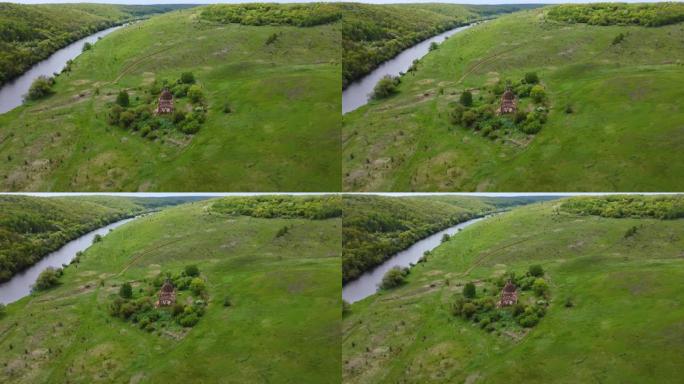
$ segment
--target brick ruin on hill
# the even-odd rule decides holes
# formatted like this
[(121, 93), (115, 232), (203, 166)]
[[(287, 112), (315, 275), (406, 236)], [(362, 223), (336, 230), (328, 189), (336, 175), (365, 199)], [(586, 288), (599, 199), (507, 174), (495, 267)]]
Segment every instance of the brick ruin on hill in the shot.
[(516, 304), (518, 299), (517, 291), (516, 287), (509, 279), (502, 290), (500, 300), (497, 305), (500, 307), (510, 306)]
[(499, 110), (499, 114), (504, 114), (515, 113), (517, 109), (517, 103), (515, 94), (508, 87), (502, 95), (501, 104)]
[(157, 115), (162, 114), (168, 114), (173, 113), (174, 109), (173, 95), (171, 93), (167, 88), (164, 88), (159, 98), (158, 106), (155, 112)]
[(175, 288), (169, 279), (167, 279), (160, 289), (158, 301), (155, 303), (156, 307), (165, 306), (170, 306), (176, 303), (176, 295)]

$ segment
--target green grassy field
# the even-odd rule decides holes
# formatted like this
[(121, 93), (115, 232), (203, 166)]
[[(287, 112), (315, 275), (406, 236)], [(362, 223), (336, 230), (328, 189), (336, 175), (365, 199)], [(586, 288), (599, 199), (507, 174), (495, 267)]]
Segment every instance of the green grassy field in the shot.
[[(76, 59), (71, 72), (58, 76), (54, 95), (37, 102), (30, 102), (0, 117), (0, 187), (5, 190), (80, 191), (143, 191), (340, 191), (340, 84), (339, 27), (333, 24), (304, 28), (288, 26), (251, 26), (213, 23), (200, 19), (200, 7), (153, 17), (110, 34)], [(156, 79), (174, 81), (185, 71), (193, 72), (206, 97), (208, 106), (207, 120), (193, 137), (170, 131), (153, 142), (138, 133), (107, 125), (106, 116), (118, 92), (126, 88), (133, 99), (144, 96), (143, 89)], [(280, 34), (275, 43), (266, 45), (267, 38), (276, 33)], [(223, 113), (224, 104), (230, 104), (233, 113)]]
[[(61, 285), (10, 304), (0, 322), (0, 381), (16, 383), (56, 382), (71, 383), (111, 382), (160, 383), (330, 382), (331, 377), (340, 378), (340, 218), (321, 220), (293, 219), (266, 219), (219, 214), (210, 208), (215, 200), (206, 200), (163, 210), (119, 227), (85, 252), (79, 263), (66, 268)], [(130, 323), (109, 315), (107, 307), (123, 282), (133, 282), (134, 290), (143, 279), (153, 278), (160, 272), (179, 272), (188, 264), (197, 264), (207, 283), (209, 299), (206, 313), (194, 327), (184, 332), (171, 329), (151, 334)], [(291, 228), (284, 236), (276, 237), (278, 230), (286, 225)], [(224, 297), (230, 297), (233, 306), (223, 307)]]
[[(680, 368), (684, 362), (684, 310), (682, 280), (684, 273), (682, 219), (672, 220), (613, 218), (572, 214), (560, 209), (561, 200), (528, 205), (474, 224), (433, 250), (428, 261), (413, 268), (406, 285), (374, 295), (351, 306), (351, 312), (343, 319), (343, 382), (348, 383), (579, 383), (597, 382), (612, 383), (673, 383), (681, 381)], [(550, 287), (550, 306), (538, 325), (527, 332), (510, 333), (504, 328), (488, 334), (474, 323), (451, 315), (451, 306), (465, 283), (498, 276), (507, 271), (524, 272), (532, 264), (542, 264)], [(575, 306), (568, 308), (563, 304), (569, 297)], [(637, 233), (626, 237), (628, 230), (635, 226)]]
[[(682, 188), (682, 180), (672, 176), (684, 173), (684, 160), (682, 156), (684, 113), (681, 106), (679, 86), (684, 78), (684, 52), (681, 42), (684, 37), (684, 23), (658, 27), (585, 25), (556, 22), (545, 17), (548, 7), (503, 16), (454, 35), (422, 59), (416, 72), (403, 77), (396, 96), (369, 104), (343, 116), (343, 189), (349, 191), (443, 191), (676, 191)], [(449, 123), (450, 103), (456, 102), (463, 89), (472, 89), (477, 100), (478, 88), (506, 79), (517, 80), (530, 71), (537, 72), (547, 92), (550, 109), (548, 121), (539, 133), (524, 140), (510, 140), (506, 137), (493, 141), (474, 131)], [(612, 43), (620, 33), (626, 35), (619, 44)], [(566, 105), (572, 106), (573, 113), (565, 113)]]

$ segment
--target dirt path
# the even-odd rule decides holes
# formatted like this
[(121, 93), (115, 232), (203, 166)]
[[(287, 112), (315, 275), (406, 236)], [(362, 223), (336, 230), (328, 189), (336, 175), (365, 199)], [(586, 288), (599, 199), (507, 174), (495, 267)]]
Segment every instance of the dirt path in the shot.
[(133, 257), (116, 276), (121, 276), (127, 269), (143, 256), (147, 255), (155, 251), (167, 246), (174, 244), (186, 239), (184, 238), (180, 238), (178, 239), (172, 240), (141, 252)]
[(119, 74), (111, 83), (117, 83), (124, 76), (132, 71), (136, 66), (149, 59), (159, 54), (174, 48), (174, 46), (169, 46), (164, 48), (157, 51), (153, 52), (134, 61), (124, 66)]
[(490, 56), (486, 57), (482, 60), (477, 63), (472, 67), (466, 71), (456, 83), (457, 85), (461, 83), (464, 79), (478, 68), (483, 65), (493, 61), (503, 55), (519, 48), (516, 45), (515, 47), (508, 49)]

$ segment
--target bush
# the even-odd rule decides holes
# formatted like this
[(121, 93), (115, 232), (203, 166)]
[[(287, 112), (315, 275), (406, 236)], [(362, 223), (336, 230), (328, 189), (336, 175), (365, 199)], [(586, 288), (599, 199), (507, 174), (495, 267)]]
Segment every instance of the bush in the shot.
[(128, 107), (130, 102), (128, 92), (125, 90), (121, 90), (117, 96), (116, 100), (116, 104), (117, 104), (122, 107)]
[(466, 107), (471, 107), (473, 103), (472, 94), (470, 91), (466, 90), (461, 93), (460, 98), (459, 100), (462, 105)]
[(223, 305), (224, 307), (228, 307), (232, 306), (232, 303), (229, 297), (227, 295), (225, 298), (224, 296)]
[(543, 297), (546, 293), (548, 290), (548, 286), (545, 280), (541, 278), (537, 278), (534, 282), (532, 287), (535, 294), (539, 297)]
[(469, 283), (466, 283), (463, 289), (463, 296), (467, 298), (471, 299), (476, 297), (476, 289), (475, 285), (471, 282), (467, 282)]
[(390, 269), (384, 276), (381, 283), (381, 289), (389, 289), (397, 287), (402, 285), (406, 283), (406, 277), (410, 271), (406, 268), (401, 268), (397, 266)]
[(45, 290), (51, 288), (59, 284), (59, 278), (63, 273), (62, 269), (56, 269), (52, 267), (49, 267), (42, 271), (39, 275), (33, 287), (34, 290)]
[(623, 33), (619, 33), (614, 39), (613, 38), (612, 45), (617, 45), (621, 43), (624, 40), (625, 36)]
[(524, 75), (524, 79), (525, 83), (530, 84), (536, 84), (540, 81), (536, 72), (529, 72)]
[(181, 326), (186, 327), (191, 327), (195, 325), (199, 321), (199, 317), (195, 313), (191, 313), (180, 318), (179, 323)]
[(93, 45), (89, 42), (85, 42), (82, 49), (82, 52), (85, 52), (92, 49)]
[(521, 326), (528, 328), (535, 326), (539, 322), (539, 318), (537, 315), (533, 314), (529, 314), (519, 318), (518, 321)]
[(429, 46), (429, 51), (433, 51), (439, 48), (439, 44), (435, 42), (431, 42)]
[(571, 297), (567, 297), (564, 302), (564, 306), (567, 308), (569, 308), (574, 307), (574, 303)]
[(546, 95), (544, 88), (540, 85), (536, 85), (530, 90), (530, 95), (535, 102), (538, 103), (542, 102), (545, 99)]
[(462, 118), (462, 122), (466, 127), (470, 127), (474, 124), (477, 119), (477, 114), (472, 111), (468, 110), (463, 113)]
[(537, 265), (531, 265), (528, 270), (528, 271), (531, 276), (537, 277), (541, 277), (545, 274), (541, 265), (535, 264)]
[(450, 240), (450, 235), (446, 233), (442, 235), (441, 241), (442, 243), (446, 242)]
[(180, 77), (180, 82), (184, 84), (194, 84), (195, 82), (195, 78), (193, 73), (191, 72), (183, 72)]
[(53, 78), (49, 78), (45, 76), (40, 76), (34, 80), (31, 85), (28, 93), (26, 97), (29, 100), (35, 100), (43, 98), (53, 93), (52, 88), (55, 82)]
[(198, 267), (195, 265), (187, 265), (184, 269), (185, 274), (186, 276), (195, 277), (199, 276), (200, 272)]
[(280, 228), (276, 234), (276, 238), (279, 238), (287, 234), (289, 230), (288, 226), (284, 226)]
[(467, 302), (463, 305), (462, 310), (462, 315), (466, 318), (470, 318), (475, 314), (477, 310), (476, 306), (473, 303)]
[(192, 85), (188, 90), (188, 96), (192, 103), (197, 103), (203, 100), (203, 93), (201, 89), (198, 85)]
[(232, 109), (229, 103), (225, 103), (222, 110), (223, 112), (223, 113), (227, 114), (232, 113)]
[(193, 278), (190, 284), (190, 288), (192, 292), (196, 295), (200, 295), (201, 294), (205, 291), (206, 287), (204, 280), (198, 277), (194, 278)]
[(272, 33), (267, 39), (265, 43), (265, 45), (269, 45), (274, 43), (278, 40), (279, 36), (279, 34), (277, 33)]
[(393, 77), (388, 75), (382, 78), (375, 86), (373, 92), (373, 99), (380, 99), (389, 97), (397, 93), (398, 91), (397, 87), (401, 80), (397, 77)]
[(628, 238), (634, 236), (637, 232), (638, 228), (635, 226), (631, 226), (626, 232), (624, 236), (626, 238)]
[(126, 299), (130, 299), (133, 295), (132, 287), (130, 283), (126, 282), (121, 285), (119, 292), (120, 297)]
[(534, 120), (525, 124), (522, 128), (523, 132), (527, 134), (535, 134), (537, 133), (541, 130), (542, 126), (540, 122), (536, 120)]
[(567, 114), (571, 114), (575, 111), (574, 110), (571, 104), (567, 104), (565, 107), (564, 112)]
[(461, 124), (463, 115), (466, 110), (465, 107), (460, 104), (458, 104), (454, 106), (454, 108), (450, 113), (450, 120), (452, 124), (456, 125)]
[(193, 134), (197, 133), (200, 129), (200, 124), (198, 121), (194, 120), (186, 120), (184, 124), (181, 125), (181, 131), (186, 134)]
[(120, 125), (126, 128), (130, 127), (135, 121), (136, 118), (134, 113), (132, 111), (128, 111), (126, 110), (121, 113), (119, 117), (119, 121)]
[(96, 234), (93, 238), (93, 244), (102, 241), (102, 236), (100, 234)]

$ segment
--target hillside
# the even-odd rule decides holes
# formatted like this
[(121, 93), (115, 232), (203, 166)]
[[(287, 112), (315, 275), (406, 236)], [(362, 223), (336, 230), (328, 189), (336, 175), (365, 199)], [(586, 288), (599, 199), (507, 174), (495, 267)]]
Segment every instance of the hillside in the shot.
[(403, 50), (423, 40), (455, 27), (503, 13), (507, 13), (522, 9), (537, 7), (537, 5), (471, 5), (449, 4), (399, 4), (383, 5), (352, 3), (337, 3), (343, 18), (342, 29), (343, 87), (369, 73), (383, 62), (395, 56)]
[[(211, 209), (218, 200), (207, 200), (162, 210), (119, 227), (86, 250), (79, 263), (67, 267), (57, 287), (34, 294), (7, 306), (5, 315), (0, 318), (0, 381), (16, 383), (56, 382), (85, 383), (99, 382), (168, 383), (199, 382), (205, 383), (284, 382), (328, 382), (330, 377), (340, 377), (340, 217), (321, 220), (273, 218), (268, 219), (224, 214)], [(167, 322), (171, 309), (148, 309), (149, 317), (131, 316), (126, 320), (112, 314), (124, 283), (132, 284), (132, 297), (124, 307), (144, 302), (148, 287), (168, 274), (176, 275), (194, 265), (203, 285), (202, 298), (181, 308), (181, 314), (196, 311), (194, 325), (185, 326)], [(191, 299), (179, 286), (179, 301), (184, 304)]]
[[(682, 198), (573, 198), (530, 205), (474, 223), (431, 252), (429, 260), (412, 268), (405, 285), (381, 292), (351, 306), (343, 321), (343, 383), (480, 383), (619, 382), (678, 383), (679, 368), (683, 363), (684, 313), (682, 279), (684, 275), (682, 219), (655, 219), (642, 212), (682, 209)], [(545, 289), (538, 299), (528, 291), (521, 291), (520, 306), (497, 308), (480, 307), (470, 319), (455, 315), (466, 283), (475, 283), (475, 303), (479, 306), (499, 297), (500, 289), (487, 290), (514, 274), (519, 281), (525, 281), (533, 265), (539, 265)], [(575, 207), (591, 207), (608, 212), (618, 205), (626, 208), (623, 217), (600, 217)], [(510, 313), (517, 308), (523, 310), (517, 319), (523, 326), (517, 324)], [(541, 318), (534, 315), (534, 309), (541, 310)], [(645, 207), (639, 215), (636, 206)], [(536, 322), (525, 322), (530, 315)]]
[(344, 195), (343, 200), (344, 224), (342, 236), (343, 245), (342, 264), (343, 283), (357, 278), (380, 264), (395, 253), (404, 249), (417, 241), (443, 229), (489, 212), (534, 201), (534, 199), (516, 199), (458, 196), (418, 197), (389, 197), (366, 195)]
[[(74, 60), (57, 78), (50, 95), (0, 115), (0, 188), (7, 190), (80, 191), (315, 191), (340, 189), (340, 94), (339, 27), (332, 23), (303, 27), (287, 25), (254, 25), (225, 22), (208, 17), (206, 9), (241, 7), (224, 5), (188, 9), (156, 16), (112, 32)], [(158, 116), (154, 114), (161, 91), (165, 86), (174, 94), (175, 110), (173, 114)]]
[[(679, 191), (683, 181), (673, 176), (684, 173), (681, 126), (684, 116), (678, 97), (684, 59), (684, 26), (680, 22), (656, 27), (632, 25), (615, 19), (615, 25), (597, 25), (565, 21), (564, 15), (549, 16), (555, 7), (546, 7), (502, 16), (454, 35), (422, 59), (413, 72), (402, 77), (395, 96), (376, 101), (344, 116), (342, 129), (344, 190), (359, 191)], [(499, 117), (493, 109), (498, 106), (508, 80), (518, 95), (521, 115)], [(466, 89), (472, 93), (472, 106), (465, 115), (459, 98)], [(540, 86), (539, 102), (532, 102), (530, 95), (532, 85)], [(524, 83), (525, 74), (536, 74), (539, 84)]]
[(106, 224), (139, 214), (147, 210), (143, 204), (144, 198), (137, 201), (127, 198), (97, 196), (89, 197), (37, 197), (0, 195), (0, 282), (7, 281), (16, 273), (32, 265), (50, 252), (59, 248), (67, 242)]
[(31, 5), (7, 3), (0, 3), (0, 86), (29, 69), (34, 64), (46, 58), (60, 48), (100, 30), (154, 14), (188, 7), (188, 5), (164, 5), (142, 6), (103, 4), (47, 4)]

